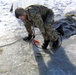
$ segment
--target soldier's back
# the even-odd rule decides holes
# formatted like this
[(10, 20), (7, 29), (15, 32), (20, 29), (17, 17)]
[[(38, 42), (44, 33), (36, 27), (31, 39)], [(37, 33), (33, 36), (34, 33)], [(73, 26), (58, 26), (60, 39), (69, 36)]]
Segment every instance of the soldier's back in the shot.
[(42, 5), (31, 5), (26, 8), (27, 10), (32, 12), (36, 12), (42, 15), (45, 15), (48, 10), (48, 8)]

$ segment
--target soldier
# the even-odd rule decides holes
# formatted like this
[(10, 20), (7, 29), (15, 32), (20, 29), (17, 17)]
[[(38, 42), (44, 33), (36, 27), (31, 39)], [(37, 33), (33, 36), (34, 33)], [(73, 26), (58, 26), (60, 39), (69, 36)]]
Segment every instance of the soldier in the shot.
[(42, 46), (43, 49), (47, 49), (47, 47), (50, 41), (53, 43), (52, 47), (57, 48), (59, 44), (58, 38), (56, 33), (52, 26), (54, 22), (54, 14), (52, 10), (47, 8), (48, 7), (46, 7), (42, 5), (31, 5), (26, 8), (25, 9), (21, 8), (17, 8), (15, 11), (15, 16), (23, 21), (25, 24), (26, 29), (28, 33), (28, 36), (22, 39), (26, 41), (27, 39), (28, 41), (33, 37), (32, 33), (33, 34), (31, 27), (33, 25), (34, 25), (39, 28), (43, 36), (44, 40), (44, 42)]

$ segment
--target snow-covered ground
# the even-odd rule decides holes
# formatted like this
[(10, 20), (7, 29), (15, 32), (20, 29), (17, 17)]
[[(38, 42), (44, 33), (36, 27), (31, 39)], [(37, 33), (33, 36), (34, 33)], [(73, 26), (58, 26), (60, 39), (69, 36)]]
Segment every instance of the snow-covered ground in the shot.
[[(74, 11), (71, 13), (75, 13), (76, 5), (75, 6), (76, 1), (74, 0), (67, 0), (69, 1), (65, 0), (41, 0), (43, 1), (37, 0), (27, 0), (29, 1), (23, 0), (11, 0), (11, 2), (8, 0), (4, 1), (6, 0), (0, 0), (0, 11), (1, 9), (0, 14), (1, 14), (0, 17), (0, 25), (1, 25), (0, 29), (0, 33), (1, 35), (0, 36), (1, 40), (0, 45), (3, 43), (4, 43), (3, 45), (14, 40), (16, 40), (11, 37), (17, 37), (17, 38), (21, 36), (22, 37), (25, 33), (26, 30), (24, 30), (25, 28), (22, 23), (15, 18), (14, 14), (14, 10), (18, 7), (24, 7), (22, 8), (29, 6), (27, 5), (36, 4), (41, 4), (53, 9), (55, 14), (55, 20), (57, 20), (63, 18), (63, 14), (64, 14), (72, 10)], [(5, 40), (3, 39), (5, 38), (9, 40), (6, 41), (9, 41), (5, 43), (1, 41)], [(13, 11), (11, 14), (10, 10), (12, 5), (13, 5)], [(10, 37), (12, 40), (9, 39)], [(19, 22), (21, 23), (18, 23)]]
[[(70, 12), (72, 14), (76, 14), (75, 9), (76, 11), (76, 0), (27, 0), (29, 1), (23, 0), (0, 0), (0, 75), (51, 75), (49, 74), (56, 75), (76, 75), (76, 35), (69, 37), (71, 38), (63, 39), (62, 47), (56, 52), (52, 54), (53, 53), (41, 51), (41, 55), (43, 56), (39, 57), (40, 58), (33, 56), (37, 53), (35, 52), (39, 52), (40, 51), (36, 48), (35, 47), (33, 48), (31, 43), (26, 42), (21, 39), (26, 36), (27, 36), (27, 32), (23, 24), (20, 20), (16, 19), (14, 15), (14, 10), (18, 7), (23, 7), (23, 8), (29, 5), (34, 4), (41, 4), (53, 9), (55, 14), (55, 20), (58, 20), (65, 17), (63, 16), (68, 12)], [(10, 12), (11, 7), (13, 4), (13, 12)], [(40, 40), (42, 40), (41, 38)], [(37, 34), (37, 31), (36, 32)]]

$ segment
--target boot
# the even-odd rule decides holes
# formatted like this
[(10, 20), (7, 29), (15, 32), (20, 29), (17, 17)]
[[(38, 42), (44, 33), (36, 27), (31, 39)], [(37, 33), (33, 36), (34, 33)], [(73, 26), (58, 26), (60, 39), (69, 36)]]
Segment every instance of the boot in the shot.
[(47, 47), (50, 41), (48, 40), (44, 40), (44, 42), (42, 46), (42, 49), (47, 49)]
[(60, 46), (59, 43), (60, 45), (59, 40), (58, 38), (55, 42), (53, 42), (52, 46), (54, 49), (59, 47)]
[(25, 41), (30, 41), (32, 39), (32, 35), (29, 34), (29, 35), (22, 39)]

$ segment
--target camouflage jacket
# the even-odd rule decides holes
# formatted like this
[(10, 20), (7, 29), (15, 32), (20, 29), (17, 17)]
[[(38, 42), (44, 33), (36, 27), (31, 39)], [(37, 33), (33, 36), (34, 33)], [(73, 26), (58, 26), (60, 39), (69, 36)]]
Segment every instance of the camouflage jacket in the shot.
[(51, 13), (49, 14), (54, 15), (53, 11), (52, 10), (47, 8), (47, 7), (40, 5), (30, 5), (32, 6), (28, 6), (25, 10), (27, 10), (28, 14), (29, 14), (28, 19), (28, 20), (33, 22), (33, 25), (37, 26), (40, 30), (42, 33), (44, 30), (43, 26), (44, 24), (43, 19), (45, 18), (48, 11), (49, 9)]

